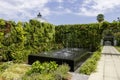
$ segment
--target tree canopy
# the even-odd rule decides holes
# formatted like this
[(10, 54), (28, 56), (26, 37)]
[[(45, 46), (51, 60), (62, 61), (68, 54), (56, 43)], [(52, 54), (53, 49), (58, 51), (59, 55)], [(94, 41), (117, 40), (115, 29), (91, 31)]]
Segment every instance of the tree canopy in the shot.
[(104, 21), (104, 15), (102, 14), (98, 14), (97, 16), (97, 20), (99, 23), (103, 21)]

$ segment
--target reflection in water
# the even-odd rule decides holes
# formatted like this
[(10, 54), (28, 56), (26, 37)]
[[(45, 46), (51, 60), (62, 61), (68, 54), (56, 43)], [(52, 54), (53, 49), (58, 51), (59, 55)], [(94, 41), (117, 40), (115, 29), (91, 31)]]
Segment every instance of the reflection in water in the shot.
[(81, 48), (82, 49), (78, 48), (64, 48), (66, 49), (56, 50), (58, 51), (45, 52), (41, 54), (40, 55), (48, 57), (59, 58), (72, 59), (76, 58), (74, 57), (80, 57), (84, 52), (85, 54), (86, 50)]

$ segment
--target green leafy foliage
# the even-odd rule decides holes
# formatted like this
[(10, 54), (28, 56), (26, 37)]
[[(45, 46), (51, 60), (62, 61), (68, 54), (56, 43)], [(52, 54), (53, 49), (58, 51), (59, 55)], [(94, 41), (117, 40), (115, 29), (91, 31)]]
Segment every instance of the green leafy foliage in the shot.
[(101, 32), (102, 34), (102, 29), (101, 29), (103, 26), (99, 24), (77, 24), (79, 25), (75, 24), (77, 25), (59, 25), (55, 27), (56, 31), (55, 37), (56, 41), (56, 43), (62, 44), (64, 47), (73, 47), (82, 48), (80, 47), (85, 48), (87, 48), (91, 50), (92, 51), (94, 51), (100, 47), (100, 41), (102, 37)]
[(29, 22), (20, 22), (16, 23), (13, 21), (8, 21), (1, 19), (0, 20), (0, 56), (2, 59), (2, 61), (8, 61), (13, 60), (16, 62), (24, 62), (28, 59), (27, 58), (30, 53), (39, 53), (45, 51), (60, 49), (62, 48), (69, 47), (86, 48), (92, 51), (98, 50), (100, 46), (100, 42), (103, 36), (110, 32), (111, 32), (112, 35), (114, 35), (118, 45), (120, 45), (120, 39), (119, 35), (120, 29), (120, 22), (116, 22), (110, 23), (107, 22), (90, 24), (84, 24), (66, 25), (61, 25), (55, 26), (51, 24), (47, 23), (42, 23), (38, 21), (34, 20), (30, 20)]
[(16, 62), (24, 62), (26, 61), (29, 54), (32, 53), (39, 53), (44, 51), (48, 51), (53, 49), (57, 49), (54, 47), (56, 47), (54, 42), (55, 28), (52, 24), (46, 23), (41, 23), (38, 21), (34, 20), (30, 20), (30, 22), (29, 23), (25, 22), (25, 23), (20, 22), (16, 23), (12, 21), (7, 21), (7, 22), (1, 19), (0, 20), (0, 56), (2, 56), (2, 61), (7, 61), (14, 60)]
[(1, 19), (0, 20), (0, 28), (4, 28), (5, 24), (5, 20)]
[(60, 79), (67, 79), (68, 77), (68, 72), (70, 69), (68, 65), (66, 64), (62, 64), (64, 65), (61, 65), (57, 68), (55, 72), (54, 71), (55, 75), (56, 79), (62, 80)]
[(3, 72), (8, 68), (10, 67), (8, 66), (10, 66), (14, 63), (12, 62), (4, 62), (6, 63), (2, 63), (0, 66), (0, 73)]
[(1, 73), (2, 80), (21, 80), (22, 76), (24, 76), (26, 72), (26, 71), (30, 69), (30, 66), (25, 64), (11, 64), (13, 65), (8, 64), (9, 67), (5, 70), (3, 70), (5, 71)]
[(37, 61), (33, 63), (32, 66), (31, 70), (26, 73), (29, 75), (33, 73), (48, 73), (52, 72), (56, 70), (58, 66), (55, 62), (49, 62), (51, 63), (45, 62), (46, 63), (41, 63), (38, 61)]
[(120, 53), (120, 46), (115, 46), (115, 47)]
[(33, 63), (31, 69), (28, 71), (27, 71), (25, 76), (23, 76), (23, 80), (66, 80), (68, 77), (68, 73), (69, 69), (70, 69), (68, 65), (64, 64), (59, 66), (54, 62), (49, 62), (51, 63), (45, 62), (46, 63), (41, 63), (38, 61), (37, 61)]
[(98, 14), (97, 17), (98, 22), (102, 22), (104, 19), (104, 15), (102, 14)]
[(22, 77), (22, 80), (56, 80), (53, 75), (53, 74), (48, 73), (46, 74), (34, 73), (29, 76), (26, 75)]
[(56, 43), (60, 44), (64, 47), (68, 47), (87, 48), (91, 50), (92, 51), (94, 51), (100, 48), (100, 44), (101, 40), (105, 35), (110, 34), (114, 35), (114, 36), (117, 41), (117, 45), (120, 45), (120, 39), (119, 35), (120, 31), (120, 22), (116, 22), (110, 23), (106, 21), (105, 21), (101, 23), (86, 24), (82, 24), (68, 25), (59, 25), (55, 27), (55, 39)]
[(86, 63), (82, 63), (84, 64), (80, 67), (80, 73), (86, 74), (89, 75), (96, 70), (97, 66), (97, 62), (100, 58), (101, 54), (101, 49), (93, 53), (93, 55), (84, 62)]

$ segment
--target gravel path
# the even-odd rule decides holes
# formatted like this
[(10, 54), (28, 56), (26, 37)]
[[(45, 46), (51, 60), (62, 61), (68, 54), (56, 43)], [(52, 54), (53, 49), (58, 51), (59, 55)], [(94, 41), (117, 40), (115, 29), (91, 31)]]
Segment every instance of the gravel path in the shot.
[(88, 80), (89, 76), (88, 75), (78, 74), (80, 73), (69, 72), (72, 76), (71, 80)]

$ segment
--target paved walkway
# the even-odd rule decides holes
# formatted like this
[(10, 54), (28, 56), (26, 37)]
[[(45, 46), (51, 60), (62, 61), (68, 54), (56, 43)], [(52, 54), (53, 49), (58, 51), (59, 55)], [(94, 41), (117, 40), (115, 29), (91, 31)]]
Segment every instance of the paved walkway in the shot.
[(120, 80), (120, 54), (114, 47), (110, 46), (104, 46), (102, 52), (102, 56), (99, 62), (98, 61), (97, 71), (96, 72), (91, 74), (88, 80)]

